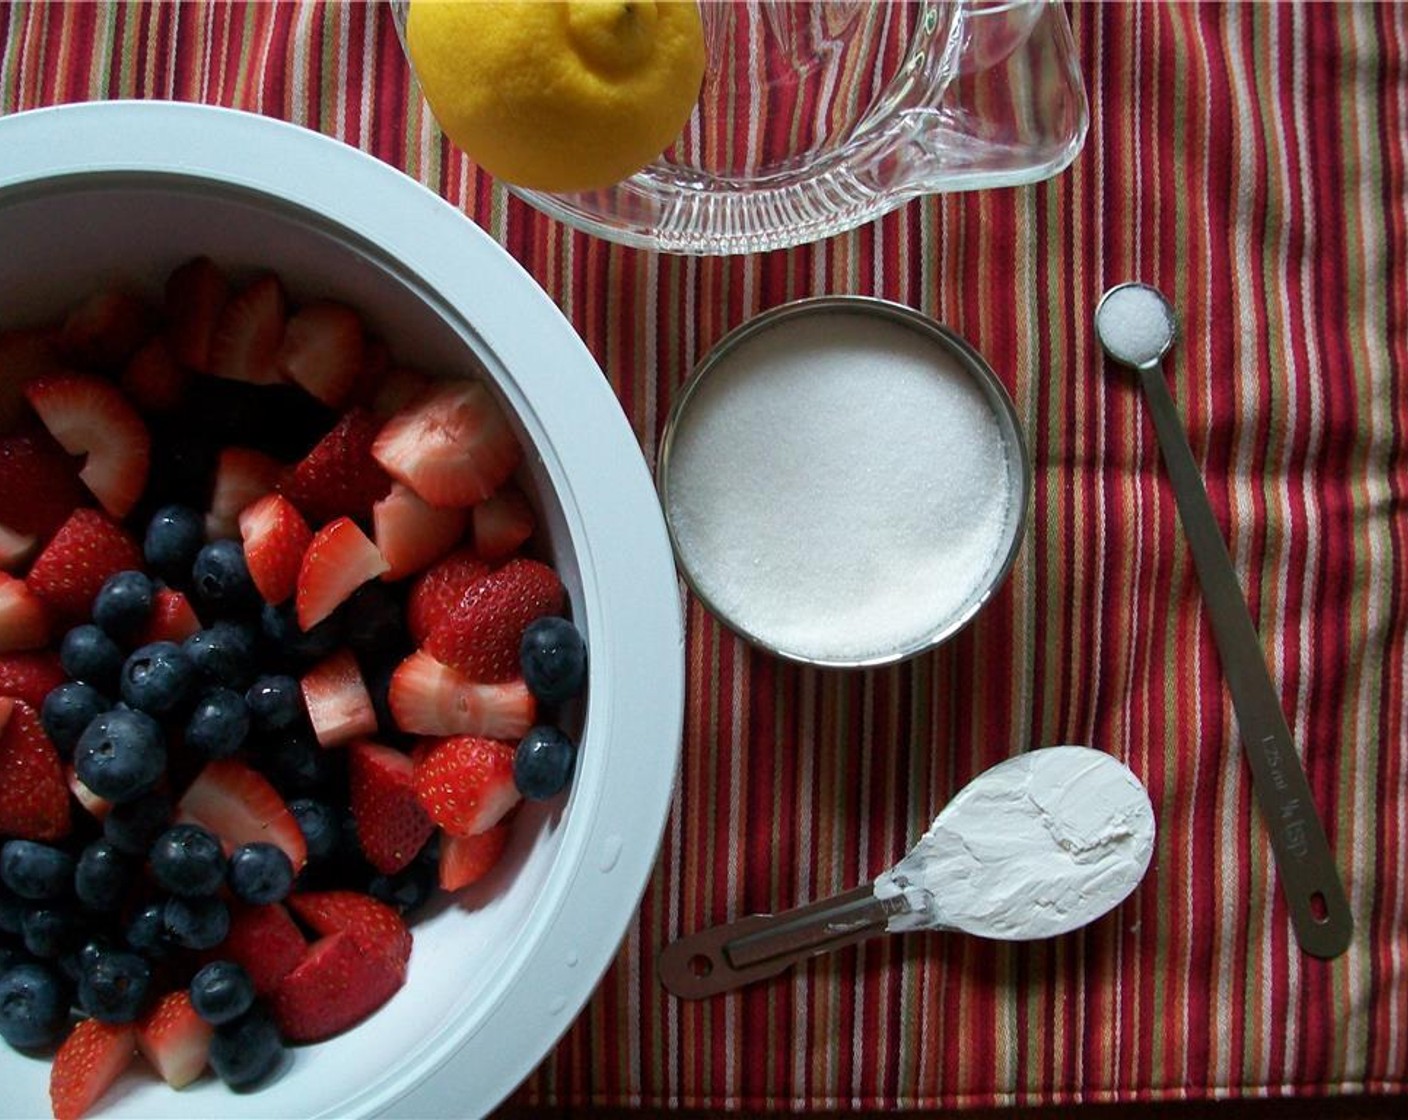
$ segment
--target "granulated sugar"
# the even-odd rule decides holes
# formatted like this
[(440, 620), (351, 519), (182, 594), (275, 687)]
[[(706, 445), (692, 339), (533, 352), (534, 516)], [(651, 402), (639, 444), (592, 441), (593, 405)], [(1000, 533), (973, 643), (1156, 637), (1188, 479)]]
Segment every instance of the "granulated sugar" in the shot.
[(1102, 301), (1097, 312), (1097, 330), (1103, 345), (1118, 360), (1137, 367), (1159, 359), (1171, 340), (1174, 330), (1167, 305), (1155, 291), (1141, 285), (1127, 285), (1112, 290)]
[(826, 661), (866, 660), (912, 647), (944, 627), (991, 580), (1014, 501), (1006, 447), (994, 408), (962, 364), (938, 343), (908, 327), (876, 316), (831, 312), (783, 320), (740, 343), (704, 376), (678, 423), (668, 465), (668, 515), (682, 565), (719, 614), (774, 649)]

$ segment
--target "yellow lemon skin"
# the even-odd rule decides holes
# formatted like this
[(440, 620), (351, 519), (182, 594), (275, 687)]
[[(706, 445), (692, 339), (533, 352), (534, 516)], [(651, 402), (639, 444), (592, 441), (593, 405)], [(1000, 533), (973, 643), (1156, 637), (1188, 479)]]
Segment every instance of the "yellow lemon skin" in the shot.
[(405, 34), (411, 60), (433, 114), (449, 139), (487, 171), (506, 182), (545, 192), (571, 192), (610, 186), (650, 163), (679, 137), (699, 97), (706, 60), (699, 6), (692, 0), (571, 0), (567, 2), (490, 2), (486, 0), (410, 0)]

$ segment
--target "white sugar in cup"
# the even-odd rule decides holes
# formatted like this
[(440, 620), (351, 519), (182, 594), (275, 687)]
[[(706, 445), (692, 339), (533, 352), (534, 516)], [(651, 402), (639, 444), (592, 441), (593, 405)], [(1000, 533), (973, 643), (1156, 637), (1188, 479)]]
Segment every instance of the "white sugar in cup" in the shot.
[(1011, 399), (986, 362), (964, 340), (920, 312), (885, 301), (860, 297), (821, 297), (777, 307), (734, 330), (705, 357), (674, 405), (661, 446), (658, 482), (678, 565), (689, 585), (712, 613), (745, 639), (782, 657), (811, 665), (858, 667), (891, 663), (932, 648), (961, 630), (989, 599), (1010, 570), (1023, 533), (1031, 483), (1030, 459)]

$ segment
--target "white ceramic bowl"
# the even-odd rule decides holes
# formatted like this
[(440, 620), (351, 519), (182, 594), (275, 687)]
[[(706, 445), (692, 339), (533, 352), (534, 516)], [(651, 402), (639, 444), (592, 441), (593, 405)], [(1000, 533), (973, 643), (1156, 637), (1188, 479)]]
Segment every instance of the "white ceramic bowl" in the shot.
[[(551, 549), (591, 653), (578, 771), (566, 799), (519, 816), (506, 864), (487, 881), (418, 923), (408, 982), (390, 1003), (360, 1026), (327, 1043), (297, 1049), (283, 1075), (257, 1093), (232, 1094), (211, 1076), (178, 1094), (146, 1072), (139, 1061), (96, 1111), (114, 1117), (474, 1116), (492, 1109), (542, 1059), (582, 1006), (616, 951), (654, 862), (673, 787), (683, 711), (682, 618), (670, 549), (655, 493), (633, 434), (595, 361), (553, 304), (512, 259), (457, 211), (391, 167), (319, 134), (256, 116), (187, 104), (115, 102), (43, 110), (0, 118), (0, 328), (45, 322), (106, 279), (127, 278), (154, 288), (172, 267), (201, 252), (235, 272), (273, 267), (294, 296), (326, 295), (355, 305), (401, 361), (452, 375), (479, 371), (498, 390), (529, 450), (527, 471)], [(48, 1063), (0, 1047), (0, 1117), (47, 1115)]]

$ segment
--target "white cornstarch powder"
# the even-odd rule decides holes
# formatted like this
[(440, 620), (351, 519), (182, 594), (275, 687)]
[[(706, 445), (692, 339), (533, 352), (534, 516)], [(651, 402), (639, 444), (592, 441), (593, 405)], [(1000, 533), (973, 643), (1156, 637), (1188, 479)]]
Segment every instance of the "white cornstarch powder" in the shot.
[(1141, 366), (1158, 359), (1172, 338), (1174, 328), (1167, 306), (1157, 293), (1143, 286), (1131, 285), (1113, 290), (1101, 303), (1097, 312), (1097, 331), (1107, 350), (1120, 360), (1134, 366)]
[(823, 660), (863, 660), (910, 647), (942, 627), (971, 600), (996, 566), (1015, 496), (998, 416), (972, 377), (940, 343), (908, 327), (876, 316), (837, 312), (784, 319), (740, 343), (706, 374), (679, 420), (668, 465), (668, 514), (683, 568), (719, 613), (773, 648)]

